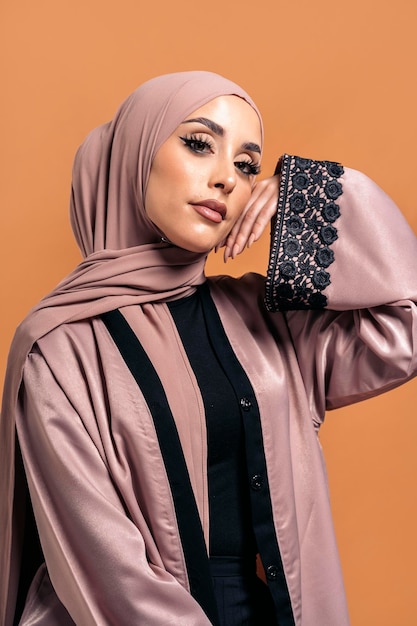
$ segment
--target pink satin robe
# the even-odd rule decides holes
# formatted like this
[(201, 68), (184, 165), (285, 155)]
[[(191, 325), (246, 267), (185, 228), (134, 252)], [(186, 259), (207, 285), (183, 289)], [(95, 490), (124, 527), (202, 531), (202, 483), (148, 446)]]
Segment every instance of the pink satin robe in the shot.
[[(349, 620), (331, 516), (325, 468), (317, 433), (327, 410), (362, 400), (405, 382), (417, 373), (417, 240), (393, 202), (373, 183), (360, 173), (347, 169), (342, 178), (344, 193), (339, 199), (338, 239), (332, 244), (335, 260), (329, 269), (331, 283), (326, 287), (327, 309), (268, 313), (262, 305), (265, 278), (251, 273), (238, 280), (223, 276), (209, 279), (212, 296), (233, 349), (251, 381), (259, 404), (275, 525), (297, 626), (348, 626)], [(52, 585), (44, 571), (32, 585), (21, 625), (36, 626), (66, 625), (163, 626), (209, 626), (208, 620), (190, 593), (171, 494), (148, 407), (100, 318), (63, 325), (39, 340), (27, 360), (20, 397), (17, 427), (38, 526)], [(205, 534), (208, 539), (207, 455), (204, 411), (198, 387), (166, 305), (161, 303), (121, 309), (138, 336), (145, 320), (148, 332), (139, 336), (150, 358), (162, 350), (166, 358), (158, 371), (174, 414)]]

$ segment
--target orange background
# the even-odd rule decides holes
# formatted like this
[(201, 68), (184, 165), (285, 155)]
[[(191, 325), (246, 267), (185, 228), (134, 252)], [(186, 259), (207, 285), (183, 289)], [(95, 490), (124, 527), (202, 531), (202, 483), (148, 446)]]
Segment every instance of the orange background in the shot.
[[(267, 140), (263, 171), (271, 173), (278, 155), (284, 151), (310, 157), (337, 160), (368, 173), (395, 199), (417, 232), (415, 201), (415, 149), (417, 144), (416, 39), (417, 5), (414, 0), (352, 0), (344, 4), (329, 0), (257, 0), (211, 0), (203, 4), (186, 0), (141, 3), (137, 0), (3, 0), (0, 9), (0, 61), (2, 65), (0, 194), (1, 200), (1, 345), (0, 364), (2, 376), (13, 329), (26, 311), (78, 262), (79, 256), (70, 231), (67, 214), (72, 156), (88, 130), (112, 117), (117, 105), (140, 83), (156, 74), (189, 69), (209, 69), (223, 74), (246, 87), (264, 113)], [(333, 508), (353, 626), (412, 626), (417, 624), (417, 511), (415, 477), (417, 468), (415, 407), (415, 381), (382, 397), (329, 415), (321, 435), (327, 461)], [(267, 250), (267, 238), (225, 269), (234, 274), (251, 269), (264, 272)], [(224, 272), (220, 258), (209, 260), (209, 272)]]

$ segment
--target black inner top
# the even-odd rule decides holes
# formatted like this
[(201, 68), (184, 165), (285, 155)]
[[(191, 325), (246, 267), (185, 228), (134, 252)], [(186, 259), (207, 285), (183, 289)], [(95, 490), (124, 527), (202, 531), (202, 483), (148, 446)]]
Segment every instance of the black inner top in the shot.
[(205, 408), (208, 443), (208, 475), (210, 530), (210, 556), (253, 556), (256, 552), (255, 540), (253, 534), (246, 464), (243, 426), (237, 397), (215, 353), (207, 331), (207, 327), (198, 291), (191, 296), (171, 302), (168, 305), (200, 388)]

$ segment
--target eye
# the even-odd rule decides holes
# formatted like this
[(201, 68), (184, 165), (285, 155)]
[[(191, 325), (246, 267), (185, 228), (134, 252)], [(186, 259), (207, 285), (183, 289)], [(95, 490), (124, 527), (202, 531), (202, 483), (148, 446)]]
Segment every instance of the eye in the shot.
[(244, 175), (249, 176), (255, 176), (259, 174), (260, 172), (260, 165), (252, 161), (236, 161), (235, 165)]
[(181, 136), (180, 138), (184, 143), (192, 152), (200, 154), (208, 153), (212, 152), (213, 144), (207, 139), (200, 135), (191, 135), (189, 136)]

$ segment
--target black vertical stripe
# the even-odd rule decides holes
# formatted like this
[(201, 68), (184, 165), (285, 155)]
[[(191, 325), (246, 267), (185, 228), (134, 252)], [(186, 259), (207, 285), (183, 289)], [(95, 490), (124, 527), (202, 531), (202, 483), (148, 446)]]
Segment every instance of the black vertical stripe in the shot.
[(216, 353), (230, 381), (241, 404), (241, 413), (244, 426), (248, 480), (250, 486), (253, 527), (259, 552), (266, 573), (268, 585), (275, 604), (279, 626), (294, 626), (295, 622), (280, 551), (273, 521), (272, 507), (263, 441), (259, 407), (250, 381), (232, 348), (222, 324), (220, 317), (210, 294), (209, 286), (206, 282), (199, 289), (209, 335)]
[(103, 313), (101, 317), (140, 389), (150, 410), (153, 419), (173, 498), (180, 536), (186, 564), (191, 594), (200, 605), (214, 626), (217, 626), (219, 622), (211, 578), (208, 558), (203, 531), (184, 456), (174, 419), (163, 387), (159, 377), (139, 340), (119, 310)]

